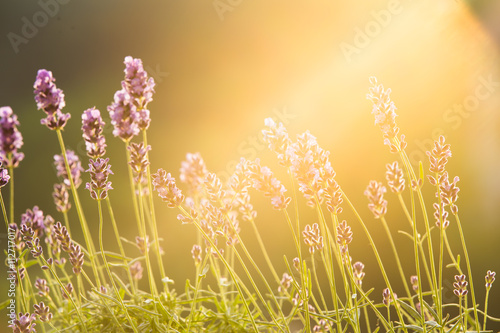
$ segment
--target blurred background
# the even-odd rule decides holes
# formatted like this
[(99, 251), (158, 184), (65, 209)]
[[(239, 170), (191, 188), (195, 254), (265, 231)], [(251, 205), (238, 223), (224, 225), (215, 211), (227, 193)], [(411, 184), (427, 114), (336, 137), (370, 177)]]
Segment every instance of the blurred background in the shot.
[[(123, 58), (129, 55), (142, 59), (146, 69), (157, 82), (155, 98), (150, 105), (152, 121), (149, 131), (152, 171), (162, 167), (178, 178), (180, 165), (187, 152), (200, 152), (210, 170), (226, 180), (241, 156), (251, 159), (260, 157), (263, 164), (269, 165), (292, 193), (285, 172), (259, 139), (265, 118), (272, 117), (286, 125), (291, 136), (310, 130), (323, 148), (329, 150), (338, 181), (363, 216), (390, 270), (396, 269), (385, 234), (368, 209), (363, 192), (371, 179), (385, 182), (385, 165), (397, 159), (383, 144), (382, 134), (374, 124), (370, 103), (366, 98), (369, 76), (376, 75), (380, 83), (391, 88), (398, 115), (397, 121), (408, 142), (407, 151), (415, 167), (421, 159), (426, 169), (429, 165), (424, 151), (431, 150), (433, 140), (443, 133), (452, 146), (453, 156), (446, 167), (451, 175), (460, 177), (459, 209), (472, 261), (477, 303), (484, 304), (484, 277), (488, 269), (500, 272), (500, 19), (499, 1), (411, 0), (372, 0), (359, 4), (320, 0), (312, 2), (276, 0), (136, 1), (85, 1), (53, 0), (27, 1), (5, 0), (0, 3), (0, 106), (11, 106), (20, 119), (26, 157), (16, 172), (16, 218), (35, 205), (58, 220), (63, 218), (55, 209), (51, 196), (53, 183), (58, 182), (53, 164), (53, 155), (60, 153), (56, 135), (40, 124), (43, 112), (36, 110), (32, 86), (38, 69), (44, 68), (52, 71), (66, 97), (66, 109), (73, 116), (64, 131), (65, 144), (79, 155), (85, 168), (88, 163), (80, 130), (82, 111), (95, 105), (109, 121), (106, 110), (123, 78)], [(174, 211), (156, 201), (167, 274), (182, 291), (186, 277), (193, 280), (194, 270), (190, 252), (196, 238), (193, 226), (180, 224)], [(105, 131), (113, 172), (111, 198), (124, 238), (135, 239), (135, 222), (130, 220), (130, 200), (123, 142), (112, 135), (109, 125)], [(258, 213), (257, 223), (280, 272), (284, 272), (283, 255), (294, 258), (292, 239), (285, 221), (260, 194), (251, 192)], [(364, 286), (378, 288), (373, 295), (377, 299), (385, 287), (366, 238), (356, 220), (345, 210), (340, 219), (346, 219), (354, 230), (354, 240), (350, 248), (353, 258), (366, 264)], [(395, 195), (387, 193), (389, 222), (402, 257), (412, 256), (412, 244), (395, 230), (409, 230)], [(91, 228), (97, 236), (97, 208), (82, 185), (80, 193)], [(494, 285), (490, 294), (490, 314), (500, 318), (500, 287)], [(256, 259), (265, 267), (250, 227), (242, 223), (242, 236), (255, 250)], [(445, 268), (444, 297), (453, 301), (452, 286), (454, 270)], [(461, 247), (453, 218), (448, 233), (452, 247), (458, 252)], [(317, 222), (315, 213), (304, 205), (300, 209), (303, 224)], [(433, 189), (426, 183), (428, 211), (432, 211)], [(398, 276), (394, 277), (396, 292), (404, 294)], [(72, 209), (70, 217), (78, 231), (76, 212)], [(407, 275), (413, 275), (413, 263), (406, 262)], [(2, 226), (1, 245), (6, 248), (6, 237)], [(137, 256), (139, 251), (129, 246), (129, 252)], [(116, 250), (115, 242), (109, 241), (109, 249)], [(7, 275), (1, 270), (2, 286)]]

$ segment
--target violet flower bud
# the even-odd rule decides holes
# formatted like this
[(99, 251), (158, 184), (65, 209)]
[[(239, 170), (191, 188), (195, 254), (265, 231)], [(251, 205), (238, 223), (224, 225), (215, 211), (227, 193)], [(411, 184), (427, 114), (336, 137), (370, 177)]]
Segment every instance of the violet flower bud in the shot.
[(91, 183), (86, 183), (86, 187), (90, 192), (91, 197), (95, 200), (101, 200), (106, 199), (109, 190), (113, 189), (110, 181), (108, 181), (109, 174), (113, 174), (108, 163), (110, 158), (102, 159), (104, 158), (97, 158), (95, 161), (90, 158), (89, 169), (85, 171), (90, 173), (91, 179)]
[(0, 160), (4, 161), (7, 167), (17, 167), (24, 158), (24, 154), (16, 150), (21, 148), (23, 144), (23, 138), (21, 134), (18, 130), (19, 122), (16, 115), (15, 115), (10, 107), (6, 106), (7, 107), (0, 107)]
[(115, 137), (119, 137), (126, 142), (135, 136), (139, 134), (139, 130), (138, 121), (140, 116), (133, 102), (133, 99), (125, 89), (123, 89), (116, 92), (114, 96), (114, 102), (107, 108), (111, 118), (111, 123), (114, 127), (113, 134)]
[(102, 157), (105, 153), (105, 138), (102, 134), (105, 123), (103, 121), (99, 110), (94, 107), (88, 109), (83, 112), (82, 117), (82, 135), (85, 141), (87, 154), (90, 158), (94, 158)]
[[(68, 149), (66, 152), (68, 162), (75, 187), (78, 188), (82, 182), (81, 176), (81, 172), (83, 171), (79, 157), (71, 150)], [(65, 163), (64, 159), (62, 155), (54, 155), (54, 163), (56, 167), (57, 172), (57, 176), (61, 176), (63, 178), (63, 182), (66, 187), (71, 187), (71, 184), (67, 174)]]
[[(138, 109), (145, 109), (148, 103), (152, 101), (152, 96), (155, 91), (154, 90), (155, 83), (153, 78), (148, 78), (148, 73), (144, 70), (142, 60), (138, 58), (132, 58), (131, 56), (127, 56), (124, 61), (125, 66), (125, 80), (122, 81), (122, 86), (134, 99), (134, 103)], [(146, 128), (149, 124), (148, 120)]]
[(41, 120), (41, 124), (45, 125), (50, 129), (54, 130), (57, 129), (61, 129), (66, 125), (67, 121), (71, 116), (69, 113), (63, 114), (61, 110), (65, 105), (63, 90), (57, 88), (54, 82), (55, 80), (52, 75), (52, 72), (42, 69), (38, 71), (34, 86), (35, 101), (37, 102), (37, 106), (39, 110), (43, 110), (47, 115), (47, 118)]
[(131, 143), (128, 149), (130, 152), (131, 161), (129, 163), (134, 173), (134, 180), (136, 184), (140, 183), (146, 176), (147, 167), (150, 163), (147, 158), (147, 151), (151, 150), (151, 146), (144, 147), (144, 143), (136, 144), (138, 143)]
[(4, 168), (2, 168), (2, 163), (0, 160), (0, 188), (5, 186), (9, 181), (10, 179), (10, 175), (8, 174), (8, 170)]

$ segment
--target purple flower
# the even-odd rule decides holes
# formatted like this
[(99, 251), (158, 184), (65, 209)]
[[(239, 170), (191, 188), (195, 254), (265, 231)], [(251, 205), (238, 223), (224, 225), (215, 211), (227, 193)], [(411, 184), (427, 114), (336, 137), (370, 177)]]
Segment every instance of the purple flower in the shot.
[(27, 333), (36, 332), (35, 328), (33, 327), (36, 325), (35, 320), (35, 314), (26, 313), (24, 314), (20, 312), (18, 315), (18, 319), (14, 319), (13, 324), (8, 325), (13, 329), (13, 333)]
[(19, 122), (16, 115), (14, 115), (12, 109), (7, 106), (5, 107), (0, 107), (0, 159), (5, 162), (7, 167), (17, 167), (20, 161), (24, 160), (24, 154), (16, 150), (21, 148), (23, 144), (23, 138), (21, 134), (18, 130)]
[(10, 177), (7, 170), (8, 169), (2, 168), (2, 163), (0, 160), (0, 188), (5, 186), (9, 181), (10, 179)]
[(130, 56), (126, 56), (124, 62), (125, 66), (125, 80), (122, 81), (122, 86), (134, 99), (134, 103), (138, 109), (145, 109), (148, 103), (152, 101), (152, 96), (155, 91), (154, 90), (155, 83), (153, 78), (148, 78), (148, 73), (144, 70), (142, 60), (138, 58), (133, 58)]
[(38, 71), (34, 86), (35, 101), (37, 102), (37, 106), (39, 110), (43, 110), (47, 115), (47, 118), (41, 120), (41, 124), (45, 125), (50, 129), (62, 129), (66, 124), (71, 115), (69, 113), (63, 114), (61, 110), (65, 106), (64, 95), (61, 89), (57, 88), (54, 82), (55, 80), (52, 75), (52, 72), (42, 69)]
[[(83, 170), (79, 157), (71, 150), (68, 149), (66, 152), (68, 163), (70, 168), (71, 174), (75, 187), (78, 188), (82, 182), (81, 177), (81, 173)], [(56, 167), (57, 172), (57, 176), (63, 177), (63, 182), (65, 186), (69, 188), (71, 184), (67, 173), (64, 159), (62, 155), (54, 155), (54, 164)]]
[(108, 191), (112, 189), (110, 180), (108, 181), (109, 174), (114, 174), (110, 169), (111, 165), (108, 164), (109, 158), (104, 159), (102, 158), (97, 158), (95, 161), (90, 159), (89, 169), (85, 171), (90, 173), (91, 179), (91, 183), (86, 183), (86, 187), (90, 192), (91, 197), (95, 200), (101, 200), (106, 199)]
[(66, 212), (71, 208), (71, 204), (69, 202), (69, 194), (67, 189), (65, 185), (63, 184), (54, 184), (54, 191), (52, 194), (54, 201), (57, 210), (61, 212)]
[(85, 141), (86, 145), (87, 155), (92, 158), (96, 158), (101, 157), (105, 154), (105, 137), (102, 135), (103, 127), (105, 124), (102, 118), (99, 110), (94, 107), (84, 111), (82, 115), (82, 135)]
[(123, 89), (116, 92), (114, 96), (114, 101), (108, 108), (109, 113), (111, 118), (111, 122), (114, 127), (113, 135), (119, 137), (124, 141), (128, 141), (139, 133), (139, 128), (138, 123), (140, 116), (130, 94), (125, 90)]
[(131, 145), (127, 147), (130, 152), (131, 156), (131, 160), (129, 163), (134, 173), (134, 179), (137, 184), (143, 180), (146, 176), (147, 167), (150, 163), (147, 157), (147, 151), (151, 150), (151, 146), (144, 147), (144, 143), (136, 144), (138, 143), (131, 143)]
[(25, 224), (29, 227), (31, 227), (37, 236), (43, 235), (46, 227), (45, 224), (45, 218), (42, 210), (40, 210), (38, 206), (34, 206), (32, 210), (28, 208), (25, 213), (21, 217), (21, 226)]

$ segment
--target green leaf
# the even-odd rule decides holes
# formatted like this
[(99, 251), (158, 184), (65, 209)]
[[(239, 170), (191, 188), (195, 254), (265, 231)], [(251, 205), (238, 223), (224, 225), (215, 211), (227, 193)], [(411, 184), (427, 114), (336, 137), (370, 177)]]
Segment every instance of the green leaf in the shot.
[[(415, 325), (405, 325), (406, 328), (408, 328), (412, 329), (417, 332), (424, 332), (423, 328), (420, 327)], [(404, 327), (402, 326), (396, 326), (398, 327), (394, 327), (394, 329), (401, 329)]]
[(424, 305), (434, 318), (439, 318), (437, 314), (433, 308), (424, 300), (421, 301), (425, 304)]
[(8, 299), (4, 301), (5, 302), (0, 303), (0, 310), (1, 310), (7, 307), (11, 301), (11, 299)]
[(27, 261), (24, 266), (26, 269), (32, 266), (37, 264), (38, 262), (38, 260), (33, 259), (28, 261)]
[(104, 252), (106, 255), (106, 256), (117, 259), (129, 261), (133, 259), (128, 257), (127, 257), (120, 254), (108, 251), (104, 251)]
[(418, 321), (420, 322), (422, 320), (422, 316), (412, 307), (410, 305), (399, 299), (397, 299), (397, 301), (410, 315)]

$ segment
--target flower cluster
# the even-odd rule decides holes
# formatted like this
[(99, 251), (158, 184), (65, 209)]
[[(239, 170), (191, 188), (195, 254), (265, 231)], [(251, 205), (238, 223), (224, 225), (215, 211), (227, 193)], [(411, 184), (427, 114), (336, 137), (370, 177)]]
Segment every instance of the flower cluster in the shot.
[(453, 283), (454, 289), (453, 291), (456, 296), (460, 298), (461, 297), (465, 296), (468, 292), (467, 288), (468, 282), (466, 281), (466, 277), (463, 273), (462, 275), (455, 275), (455, 282)]
[(320, 234), (319, 227), (317, 223), (313, 223), (312, 228), (310, 225), (306, 225), (305, 229), (302, 233), (303, 237), (304, 237), (304, 241), (309, 247), (309, 252), (314, 255), (315, 250), (321, 250), (323, 247), (323, 238)]
[(50, 130), (62, 129), (64, 127), (71, 116), (69, 113), (64, 114), (61, 110), (65, 105), (63, 90), (56, 88), (55, 81), (51, 72), (44, 69), (38, 71), (34, 86), (35, 101), (37, 102), (37, 106), (39, 110), (43, 110), (47, 116), (41, 120), (41, 124), (46, 125)]
[(279, 180), (274, 177), (272, 171), (267, 167), (263, 167), (260, 165), (260, 161), (261, 160), (257, 159), (253, 162), (249, 163), (247, 170), (246, 175), (252, 182), (253, 187), (259, 192), (263, 192), (265, 196), (271, 198), (271, 202), (274, 208), (279, 210), (286, 209), (291, 201), (291, 197), (285, 197), (284, 193), (286, 192), (285, 187), (281, 184)]
[(138, 134), (140, 130), (145, 130), (149, 127), (150, 121), (150, 112), (146, 109), (147, 105), (152, 99), (155, 84), (153, 79), (148, 77), (147, 73), (143, 68), (142, 61), (129, 56), (125, 58), (125, 78), (122, 82), (122, 89), (116, 92), (114, 96), (114, 102), (108, 108), (114, 129), (113, 134), (126, 142)]
[(199, 265), (201, 263), (202, 257), (201, 259), (202, 250), (200, 246), (196, 244), (193, 246), (191, 251), (192, 257), (195, 263), (195, 265)]
[(486, 285), (485, 285), (488, 289), (492, 287), (492, 285), (495, 280), (495, 278), (496, 272), (489, 270), (488, 269), (487, 274), (485, 277)]
[(157, 173), (152, 175), (154, 188), (158, 193), (164, 202), (167, 202), (168, 207), (173, 208), (178, 207), (184, 200), (184, 196), (179, 188), (175, 185), (175, 180), (169, 172), (168, 175), (164, 169), (158, 169)]
[(108, 164), (109, 158), (104, 159), (102, 158), (97, 158), (95, 161), (90, 158), (89, 168), (86, 172), (90, 172), (91, 182), (86, 184), (86, 189), (90, 190), (90, 196), (95, 200), (102, 200), (107, 199), (108, 191), (112, 189), (111, 183), (108, 179), (109, 175), (114, 173), (111, 170), (111, 165)]
[(387, 164), (386, 166), (387, 170), (386, 173), (386, 177), (390, 190), (395, 193), (398, 194), (404, 191), (405, 187), (405, 181), (402, 169), (399, 166), (398, 162), (396, 161), (395, 161), (391, 164)]
[(272, 118), (266, 118), (265, 123), (266, 129), (262, 130), (263, 135), (265, 140), (268, 144), (270, 150), (275, 152), (281, 165), (287, 167), (291, 166), (290, 153), (289, 148), (291, 141), (285, 128), (282, 123), (276, 124)]
[(206, 165), (203, 159), (199, 153), (187, 153), (186, 160), (181, 163), (180, 174), (179, 180), (188, 185), (188, 193), (193, 196), (199, 193), (202, 189), (204, 180), (208, 172)]
[(131, 160), (129, 163), (133, 171), (134, 175), (134, 180), (136, 184), (140, 184), (143, 180), (147, 178), (146, 175), (147, 167), (150, 163), (147, 157), (148, 151), (151, 150), (151, 146), (144, 147), (144, 143), (132, 143), (127, 147), (130, 152), (130, 156)]
[(42, 210), (40, 210), (38, 206), (34, 206), (33, 209), (27, 209), (26, 212), (21, 215), (21, 226), (25, 224), (29, 227), (31, 227), (37, 236), (43, 235), (47, 227), (46, 222), (52, 221), (52, 217), (50, 215), (44, 216)]
[(140, 261), (137, 261), (130, 265), (130, 272), (132, 276), (132, 278), (138, 281), (138, 280), (142, 279), (143, 273), (143, 269)]
[(2, 161), (0, 161), (0, 188), (5, 186), (8, 183), (10, 179), (10, 175), (8, 174), (8, 170), (2, 167)]
[(383, 197), (384, 193), (386, 192), (386, 188), (379, 182), (374, 181), (370, 181), (370, 182), (364, 193), (368, 198), (369, 202), (368, 206), (376, 218), (381, 218), (386, 214), (387, 210), (387, 201)]
[(20, 312), (17, 317), (9, 327), (11, 327), (13, 331), (13, 333), (29, 333), (36, 332), (35, 327), (36, 323), (34, 322), (36, 317), (35, 314), (26, 313), (24, 314)]
[[(81, 173), (83, 170), (79, 157), (73, 151), (68, 149), (66, 152), (66, 156), (68, 161), (69, 167), (74, 185), (77, 189), (81, 185), (82, 181), (81, 177)], [(54, 163), (57, 172), (57, 176), (61, 177), (63, 178), (63, 182), (66, 187), (71, 187), (71, 183), (68, 177), (66, 166), (63, 155), (54, 155)]]
[(32, 228), (27, 226), (26, 224), (23, 224), (21, 230), (22, 236), (23, 234), (23, 239), (26, 245), (30, 250), (32, 255), (36, 258), (42, 255), (43, 251), (42, 247), (40, 244), (40, 240), (36, 235), (36, 234)]
[(111, 123), (114, 127), (113, 134), (116, 137), (120, 137), (125, 143), (138, 134), (140, 130), (138, 125), (139, 117), (136, 106), (134, 105), (133, 100), (126, 90), (123, 89), (116, 92), (114, 96), (114, 102), (107, 108), (111, 119)]
[(410, 282), (412, 286), (412, 289), (416, 292), (418, 292), (419, 287), (418, 282), (418, 276), (416, 275), (414, 275), (410, 277)]
[(125, 78), (122, 82), (122, 87), (133, 97), (135, 105), (141, 114), (141, 119), (138, 126), (142, 129), (147, 129), (150, 123), (149, 114), (149, 110), (146, 109), (148, 103), (152, 101), (152, 97), (154, 92), (155, 83), (153, 78), (148, 78), (148, 73), (144, 70), (142, 60), (138, 58), (132, 58), (131, 56), (127, 56), (124, 61), (125, 67)]
[(358, 261), (352, 265), (354, 279), (356, 283), (360, 288), (362, 285), (362, 281), (365, 275), (365, 272), (363, 272), (365, 266), (364, 265), (364, 264)]
[(457, 184), (459, 180), (459, 176), (455, 176), (452, 182), (449, 181), (447, 172), (445, 172), (440, 180), (440, 190), (442, 201), (444, 205), (450, 205), (451, 211), (455, 216), (458, 212), (458, 207), (454, 204), (458, 199), (458, 193), (460, 190)]
[[(438, 140), (434, 142), (435, 147), (430, 151), (428, 151), (425, 153), (429, 156), (430, 166), (429, 170), (431, 173), (440, 175), (445, 171), (445, 167), (448, 161), (448, 158), (452, 156), (450, 144), (445, 144), (445, 137), (441, 135)], [(430, 174), (428, 177), (431, 183), (434, 185), (436, 184), (436, 179)]]
[(351, 230), (350, 226), (348, 226), (346, 221), (344, 220), (338, 225), (336, 230), (337, 232), (337, 242), (339, 245), (341, 252), (344, 258), (347, 255), (348, 251), (348, 246), (352, 241), (353, 237), (353, 233)]
[(15, 115), (10, 107), (0, 107), (0, 161), (4, 162), (5, 166), (10, 167), (17, 167), (24, 158), (24, 154), (17, 151), (23, 146), (23, 138), (16, 126), (19, 126), (19, 122), (16, 115)]
[(49, 322), (52, 318), (53, 316), (51, 312), (50, 314), (50, 308), (43, 303), (45, 302), (41, 302), (38, 304), (34, 304), (34, 312), (37, 316), (38, 315), (40, 321), (45, 322)]
[(306, 199), (309, 206), (314, 207), (317, 203), (321, 204), (325, 200), (329, 211), (334, 214), (338, 214), (343, 210), (340, 206), (343, 200), (340, 187), (335, 180), (335, 173), (329, 160), (329, 152), (321, 148), (318, 144), (316, 138), (307, 131), (297, 136), (296, 142), (291, 141), (285, 128), (281, 123), (277, 124), (270, 118), (266, 118), (265, 123), (266, 129), (263, 130), (264, 139), (268, 144), (269, 148), (277, 154), (280, 164), (290, 168), (299, 185), (299, 189), (303, 194)]
[[(391, 296), (389, 288), (387, 288), (383, 290), (383, 304), (387, 306), (389, 306), (392, 301), (393, 303), (393, 300)], [(394, 298), (397, 299), (397, 294), (394, 293)]]
[(50, 289), (48, 285), (47, 286), (47, 281), (44, 279), (37, 279), (34, 285), (37, 290), (38, 288), (38, 295), (41, 297), (46, 297), (49, 295)]
[(82, 135), (85, 141), (87, 154), (90, 158), (94, 158), (95, 159), (101, 157), (105, 154), (106, 143), (105, 142), (105, 138), (102, 134), (105, 123), (103, 121), (99, 110), (94, 107), (86, 110), (82, 113)]
[(67, 212), (71, 208), (71, 204), (69, 202), (69, 193), (66, 186), (63, 184), (54, 184), (54, 191), (52, 194), (56, 208), (59, 212)]
[(280, 286), (278, 287), (278, 291), (280, 292), (284, 292), (288, 290), (290, 287), (293, 281), (293, 277), (286, 273), (283, 273), (282, 279), (280, 282)]

